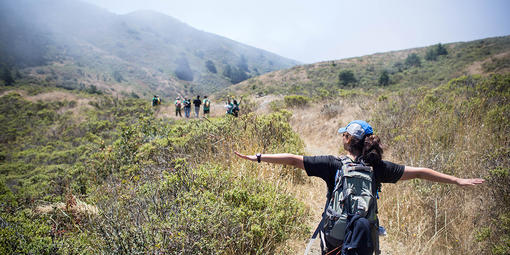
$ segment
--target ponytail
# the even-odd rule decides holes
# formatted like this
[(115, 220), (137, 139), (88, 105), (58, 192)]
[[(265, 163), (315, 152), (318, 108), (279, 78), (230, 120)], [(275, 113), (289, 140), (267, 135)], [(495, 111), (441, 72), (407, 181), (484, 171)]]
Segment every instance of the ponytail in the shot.
[(363, 147), (362, 150), (361, 157), (365, 162), (370, 164), (371, 165), (377, 165), (381, 163), (382, 159), (383, 150), (380, 142), (380, 138), (376, 135), (372, 134), (373, 135), (367, 135), (364, 139)]

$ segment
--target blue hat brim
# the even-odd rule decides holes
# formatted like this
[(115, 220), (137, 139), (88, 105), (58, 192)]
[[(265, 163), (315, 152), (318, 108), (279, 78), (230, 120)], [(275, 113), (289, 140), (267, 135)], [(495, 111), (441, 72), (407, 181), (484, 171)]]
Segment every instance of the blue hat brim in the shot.
[(338, 133), (340, 133), (341, 134), (346, 132), (347, 131), (347, 127), (342, 127), (344, 128), (340, 128), (338, 131)]

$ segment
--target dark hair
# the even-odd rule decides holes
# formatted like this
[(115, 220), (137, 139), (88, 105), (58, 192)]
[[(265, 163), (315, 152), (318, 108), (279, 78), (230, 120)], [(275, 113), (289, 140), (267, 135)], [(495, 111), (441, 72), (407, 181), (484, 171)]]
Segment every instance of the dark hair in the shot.
[(362, 159), (366, 162), (372, 165), (376, 165), (381, 163), (382, 159), (383, 149), (381, 145), (380, 138), (376, 135), (371, 135), (365, 136), (364, 141), (362, 153)]
[(358, 159), (363, 161), (371, 165), (377, 165), (381, 163), (382, 159), (383, 150), (381, 145), (380, 138), (376, 135), (372, 134), (366, 136), (360, 140), (354, 137), (349, 135), (350, 137), (347, 143), (344, 144), (344, 149), (358, 156)]

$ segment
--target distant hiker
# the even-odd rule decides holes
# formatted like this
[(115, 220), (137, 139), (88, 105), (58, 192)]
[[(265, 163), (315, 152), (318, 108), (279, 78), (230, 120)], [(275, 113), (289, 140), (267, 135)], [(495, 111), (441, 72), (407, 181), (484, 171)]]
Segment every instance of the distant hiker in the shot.
[(181, 101), (180, 97), (177, 97), (174, 103), (175, 104), (176, 116), (178, 116), (182, 117), (181, 110), (182, 105), (182, 101)]
[(198, 94), (196, 98), (193, 102), (193, 103), (195, 107), (195, 117), (198, 118), (199, 118), (200, 105), (202, 104), (202, 100), (201, 102), (200, 97)]
[(207, 96), (204, 96), (203, 105), (204, 103), (203, 110), (203, 115), (205, 116), (209, 114), (210, 112), (210, 101)]
[(484, 179), (463, 179), (438, 172), (428, 168), (405, 166), (382, 160), (383, 150), (381, 146), (379, 137), (373, 133), (372, 127), (365, 121), (356, 120), (351, 122), (345, 127), (339, 129), (338, 133), (342, 134), (343, 147), (349, 154), (338, 157), (330, 155), (326, 156), (304, 156), (289, 154), (267, 154), (245, 155), (235, 152), (235, 154), (241, 158), (252, 161), (291, 165), (305, 170), (308, 176), (316, 176), (322, 178), (327, 184), (328, 192), (326, 204), (323, 214), (323, 218), (312, 238), (313, 240), (319, 232), (323, 254), (380, 254), (378, 233), (380, 230), (377, 215), (377, 198), (381, 183), (390, 183), (417, 178), (444, 183), (456, 184), (460, 186), (472, 186), (483, 183)]
[(233, 114), (232, 111), (234, 106), (230, 99), (231, 98), (227, 98), (227, 101), (225, 105), (226, 111), (227, 116), (229, 114)]
[(242, 98), (239, 102), (239, 104), (234, 98), (233, 102), (232, 113), (235, 117), (238, 117), (240, 109), (239, 105), (240, 105)]
[(152, 106), (157, 106), (159, 102), (159, 99), (157, 95), (154, 95), (152, 101)]
[(185, 99), (183, 102), (184, 107), (185, 117), (188, 118), (190, 117), (191, 105), (190, 99), (186, 98)]

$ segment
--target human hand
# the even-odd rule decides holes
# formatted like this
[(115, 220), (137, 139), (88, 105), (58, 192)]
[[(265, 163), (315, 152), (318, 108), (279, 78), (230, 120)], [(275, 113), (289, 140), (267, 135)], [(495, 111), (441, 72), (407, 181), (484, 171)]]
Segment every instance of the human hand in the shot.
[(257, 161), (257, 157), (254, 155), (244, 155), (238, 152), (234, 151), (235, 154), (239, 157), (243, 159), (244, 159), (252, 161)]
[(480, 178), (470, 179), (462, 179), (460, 178), (456, 180), (456, 184), (460, 186), (474, 186), (478, 184), (482, 184), (485, 180)]

